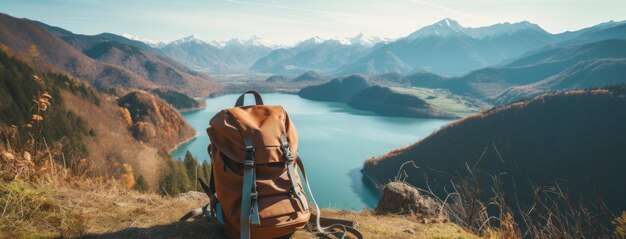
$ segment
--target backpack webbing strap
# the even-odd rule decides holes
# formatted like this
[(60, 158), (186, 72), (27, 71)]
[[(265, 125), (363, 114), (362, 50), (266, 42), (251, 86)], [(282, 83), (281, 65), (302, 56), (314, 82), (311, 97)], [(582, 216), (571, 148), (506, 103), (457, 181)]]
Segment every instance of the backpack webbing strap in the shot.
[(304, 193), (302, 188), (297, 184), (295, 175), (296, 175), (295, 161), (293, 156), (290, 150), (289, 144), (286, 138), (285, 134), (281, 134), (280, 137), (281, 145), (281, 149), (283, 153), (284, 159), (286, 161), (286, 165), (288, 169), (287, 171), (292, 185), (291, 188), (291, 193), (296, 196), (302, 205), (304, 210), (309, 210), (309, 206), (307, 202), (304, 197), (305, 197)]
[(256, 189), (255, 169), (254, 162), (254, 149), (250, 138), (245, 138), (244, 140), (246, 155), (244, 161), (243, 183), (242, 190), (241, 210), (240, 225), (240, 238), (245, 239), (250, 238), (250, 224), (260, 225), (260, 220), (258, 210), (258, 193)]
[(362, 234), (356, 229), (357, 223), (352, 221), (346, 220), (329, 218), (321, 217), (321, 213), (319, 207), (316, 202), (309, 184), (308, 181), (303, 163), (300, 157), (297, 157), (296, 162), (302, 173), (304, 181), (314, 207), (315, 207), (316, 211), (315, 217), (311, 217), (309, 220), (310, 223), (314, 225), (318, 235), (328, 238), (328, 235), (332, 235), (336, 238), (344, 238), (346, 234), (351, 234), (359, 239), (363, 238)]

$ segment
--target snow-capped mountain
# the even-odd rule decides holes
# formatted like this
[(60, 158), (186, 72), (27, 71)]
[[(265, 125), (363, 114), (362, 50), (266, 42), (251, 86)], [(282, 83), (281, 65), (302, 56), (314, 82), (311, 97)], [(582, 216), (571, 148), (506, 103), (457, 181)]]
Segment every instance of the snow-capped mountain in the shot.
[(556, 41), (552, 35), (536, 25), (526, 21), (517, 23), (502, 23), (484, 27), (472, 28), (466, 28), (454, 20), (446, 18), (431, 25), (423, 27), (407, 36), (398, 40), (379, 47), (366, 56), (337, 70), (337, 74), (361, 73), (369, 74), (396, 73), (408, 73), (422, 71), (426, 71), (444, 75), (460, 75), (473, 70), (500, 63), (505, 60), (521, 56), (525, 52), (545, 46)]
[(233, 39), (226, 41), (205, 41), (193, 35), (173, 41), (160, 49), (167, 55), (179, 61), (192, 69), (202, 71), (216, 73), (230, 73), (235, 72), (239, 73), (248, 71), (248, 69), (255, 61), (274, 50), (258, 37), (254, 37), (245, 40)]
[(209, 44), (203, 40), (199, 38), (195, 35), (190, 35), (173, 41), (167, 44), (170, 45), (176, 45), (192, 43), (199, 44)]
[(386, 43), (392, 40), (388, 38), (383, 38), (376, 36), (372, 36), (361, 33), (351, 38), (345, 38), (349, 41), (346, 42), (353, 45), (372, 46), (373, 46), (379, 43)]
[(468, 36), (472, 38), (479, 39), (504, 35), (508, 35), (523, 31), (533, 31), (548, 35), (550, 34), (537, 25), (526, 21), (514, 23), (505, 22), (483, 27), (471, 28), (466, 28), (460, 25), (457, 21), (447, 18), (444, 19), (429, 26), (426, 26), (412, 33), (403, 39), (408, 40), (412, 40), (427, 37), (453, 37)]
[(382, 41), (375, 38), (368, 38), (361, 34), (355, 37), (345, 38), (324, 39), (316, 36), (302, 41), (291, 47), (280, 48), (255, 62), (250, 69), (254, 71), (276, 74), (300, 74), (309, 71), (314, 70), (324, 74), (334, 71), (338, 67), (354, 61), (366, 55), (372, 48), (373, 43)]
[(157, 40), (150, 39), (126, 33), (124, 33), (120, 36), (122, 36), (129, 39), (143, 42), (152, 47), (156, 48), (160, 48), (166, 45), (167, 43), (167, 41)]
[(449, 37), (460, 36), (465, 35), (464, 28), (456, 21), (447, 18), (428, 26), (426, 26), (412, 33), (404, 38), (407, 40), (412, 40), (420, 38), (435, 36), (436, 37)]
[(543, 34), (548, 35), (550, 34), (536, 24), (531, 23), (527, 21), (521, 21), (523, 22), (512, 23), (506, 22), (484, 27), (472, 28), (464, 28), (464, 32), (474, 38), (481, 39), (481, 38), (492, 37), (502, 35), (508, 35), (523, 31), (534, 31)]

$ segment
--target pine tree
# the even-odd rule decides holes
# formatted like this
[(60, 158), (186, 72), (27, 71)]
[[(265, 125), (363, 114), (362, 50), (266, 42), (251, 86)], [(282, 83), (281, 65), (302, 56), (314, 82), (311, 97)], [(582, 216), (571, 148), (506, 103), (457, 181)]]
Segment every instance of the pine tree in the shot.
[(174, 181), (176, 184), (175, 186), (177, 187), (180, 193), (185, 192), (186, 192), (192, 189), (192, 185), (189, 178), (190, 178), (186, 171), (185, 166), (183, 162), (179, 160), (174, 160), (175, 162), (174, 164), (172, 176), (174, 177)]
[(205, 181), (203, 182), (209, 183), (209, 181), (211, 173), (211, 165), (206, 161), (205, 160), (202, 164), (202, 171), (201, 169), (202, 175), (202, 179)]
[(183, 162), (191, 185), (194, 190), (199, 190), (199, 186), (197, 182), (197, 177), (201, 177), (199, 168), (199, 164), (198, 162), (189, 151), (187, 151)]

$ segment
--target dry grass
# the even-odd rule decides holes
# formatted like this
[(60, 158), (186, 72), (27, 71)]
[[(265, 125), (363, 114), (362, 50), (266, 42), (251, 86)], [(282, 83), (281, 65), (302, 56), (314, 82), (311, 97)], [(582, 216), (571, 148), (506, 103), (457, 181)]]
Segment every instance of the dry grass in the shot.
[[(127, 190), (118, 184), (92, 181), (71, 187), (50, 184), (38, 185), (21, 182), (12, 182), (0, 186), (0, 202), (4, 203), (11, 199), (12, 208), (0, 218), (1, 225), (0, 233), (8, 238), (54, 237), (115, 238), (226, 238), (218, 225), (211, 224), (202, 218), (189, 222), (176, 222), (179, 218), (189, 210), (204, 205), (208, 199), (203, 193), (191, 192), (175, 197), (166, 197), (155, 194), (145, 194)], [(327, 209), (321, 211), (325, 217), (339, 218), (356, 221), (365, 238), (480, 238), (467, 232), (457, 225), (450, 223), (423, 224), (411, 217), (395, 215), (385, 216), (376, 215), (369, 211), (342, 211)], [(315, 234), (305, 231), (298, 231), (292, 238), (297, 239), (318, 238)], [(4, 194), (8, 190), (10, 194)]]

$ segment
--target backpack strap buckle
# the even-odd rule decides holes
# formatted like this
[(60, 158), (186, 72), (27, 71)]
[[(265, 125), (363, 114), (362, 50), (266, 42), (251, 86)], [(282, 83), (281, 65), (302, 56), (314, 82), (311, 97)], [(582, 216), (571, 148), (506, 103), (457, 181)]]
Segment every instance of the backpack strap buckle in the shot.
[(294, 163), (295, 160), (291, 151), (285, 134), (284, 133), (280, 135), (281, 149), (283, 153), (283, 157), (286, 163), (287, 168), (288, 168), (287, 172), (290, 179), (292, 185), (289, 191), (290, 195), (297, 197), (301, 204), (304, 210), (308, 210), (309, 208), (307, 200), (305, 199), (305, 195), (300, 191), (300, 187), (296, 181), (296, 172), (297, 170)]
[(254, 154), (255, 150), (252, 144), (252, 140), (249, 138), (245, 138), (244, 141), (246, 154), (244, 160), (244, 167), (246, 168), (250, 168), (254, 167)]

